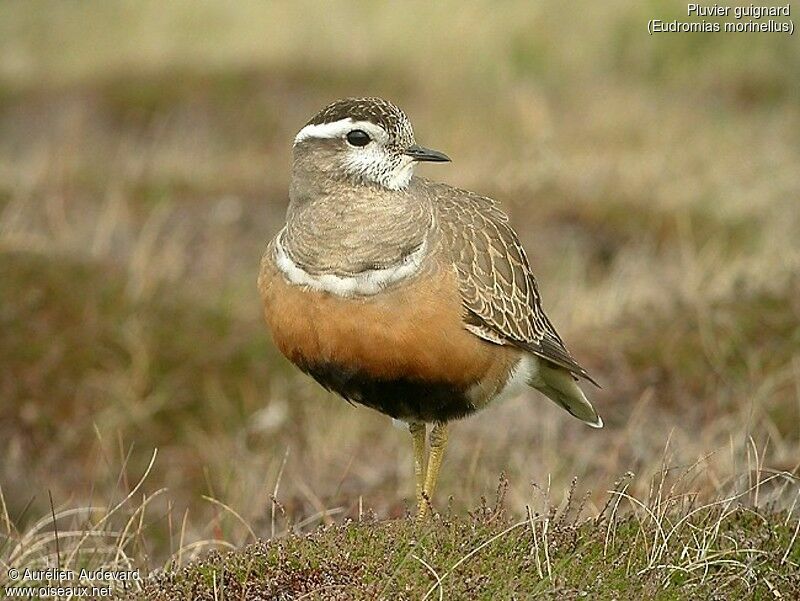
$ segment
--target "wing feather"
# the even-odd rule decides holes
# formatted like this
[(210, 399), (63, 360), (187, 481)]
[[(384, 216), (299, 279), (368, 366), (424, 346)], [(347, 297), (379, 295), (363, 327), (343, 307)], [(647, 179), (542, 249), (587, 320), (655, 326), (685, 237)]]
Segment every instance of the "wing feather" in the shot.
[(441, 231), (446, 240), (446, 248), (458, 274), (459, 288), (465, 310), (465, 328), (494, 343), (499, 338), (568, 370), (574, 375), (596, 383), (571, 355), (544, 311), (535, 278), (531, 271), (525, 252), (516, 234), (508, 224), (508, 218), (492, 199), (444, 185), (426, 181), (433, 200)]

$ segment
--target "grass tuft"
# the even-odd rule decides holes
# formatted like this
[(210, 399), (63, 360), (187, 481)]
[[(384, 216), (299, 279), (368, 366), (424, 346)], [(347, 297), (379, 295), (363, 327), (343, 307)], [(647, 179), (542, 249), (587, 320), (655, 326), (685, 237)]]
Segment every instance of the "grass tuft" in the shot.
[[(521, 595), (538, 595), (548, 598), (610, 598), (621, 595), (639, 598), (729, 597), (746, 594), (758, 599), (780, 594), (789, 599), (800, 593), (800, 545), (795, 544), (796, 514), (772, 512), (745, 502), (753, 487), (712, 503), (700, 504), (686, 486), (689, 469), (677, 478), (670, 475), (674, 470), (665, 470), (653, 484), (651, 497), (638, 499), (626, 492), (632, 476), (624, 477), (610, 493), (604, 510), (590, 521), (580, 517), (582, 510), (570, 492), (561, 507), (550, 505), (542, 514), (529, 509), (526, 518), (518, 519), (505, 510), (503, 496), (506, 483), (501, 479), (497, 502), (492, 508), (484, 504), (469, 514), (442, 514), (421, 525), (410, 517), (382, 523), (369, 519), (324, 526), (308, 534), (258, 542), (228, 553), (213, 552), (179, 570), (152, 577), (134, 599), (203, 599), (279, 597), (368, 599), (505, 598)], [(765, 477), (758, 486), (779, 478), (785, 487), (792, 478), (784, 474)], [(620, 513), (620, 500), (627, 507)]]

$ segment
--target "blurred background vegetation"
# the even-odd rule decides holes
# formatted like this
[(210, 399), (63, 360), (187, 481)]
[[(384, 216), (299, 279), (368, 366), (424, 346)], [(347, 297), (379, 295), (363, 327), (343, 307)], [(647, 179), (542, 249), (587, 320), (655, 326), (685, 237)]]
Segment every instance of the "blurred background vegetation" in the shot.
[(668, 0), (445, 2), (398, 2), (0, 2), (0, 483), (7, 529), (23, 530), (55, 508), (112, 506), (128, 495), (158, 447), (158, 455), (138, 495), (156, 493), (134, 543), (155, 565), (192, 539), (243, 542), (252, 534), (208, 496), (236, 511), (259, 537), (274, 533), (272, 494), (287, 518), (307, 525), (373, 510), (380, 518), (404, 515), (413, 489), (407, 435), (377, 413), (343, 403), (291, 368), (267, 339), (255, 286), (260, 254), (284, 220), (292, 136), (312, 114), (337, 97), (376, 94), (393, 100), (410, 114), (419, 141), (449, 153), (453, 165), (421, 169), (422, 174), (497, 197), (512, 217), (540, 281), (546, 307), (575, 355), (604, 386), (593, 393), (607, 429), (591, 432), (535, 393), (496, 406), (456, 425), (438, 500), (460, 510), (493, 493), (501, 471), (509, 477), (507, 503), (518, 512), (531, 500), (531, 482), (550, 486), (557, 497), (576, 475), (579, 491), (593, 491), (586, 512), (595, 514), (607, 487), (628, 469), (640, 476), (630, 490), (644, 489), (663, 465), (702, 465), (697, 494), (718, 496), (750, 469), (797, 471), (800, 454), (800, 44), (785, 34), (646, 34), (647, 19), (678, 17), (686, 7)]

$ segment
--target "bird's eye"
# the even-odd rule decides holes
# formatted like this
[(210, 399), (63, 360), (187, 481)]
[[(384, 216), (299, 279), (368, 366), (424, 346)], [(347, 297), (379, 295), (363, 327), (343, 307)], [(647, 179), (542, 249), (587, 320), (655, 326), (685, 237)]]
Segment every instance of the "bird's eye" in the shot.
[(361, 147), (365, 146), (370, 143), (371, 139), (369, 135), (365, 131), (358, 129), (356, 129), (349, 132), (346, 136), (348, 143), (352, 145), (357, 147)]

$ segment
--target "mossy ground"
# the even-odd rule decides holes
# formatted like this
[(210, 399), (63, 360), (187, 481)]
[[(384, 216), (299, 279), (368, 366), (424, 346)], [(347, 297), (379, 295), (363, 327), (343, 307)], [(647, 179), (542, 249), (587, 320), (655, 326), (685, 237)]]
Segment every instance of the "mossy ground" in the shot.
[(225, 553), (216, 552), (177, 571), (154, 577), (134, 599), (266, 599), (585, 599), (774, 599), (776, 590), (786, 599), (800, 596), (800, 546), (789, 550), (796, 523), (787, 521), (785, 514), (762, 514), (742, 507), (724, 510), (717, 507), (691, 515), (662, 515), (664, 532), (632, 515), (610, 522), (600, 519), (579, 524), (556, 517), (536, 515), (516, 522), (495, 511), (438, 518), (420, 526), (411, 517), (382, 523), (369, 519), (323, 527), (307, 535), (253, 543), (242, 549)]

